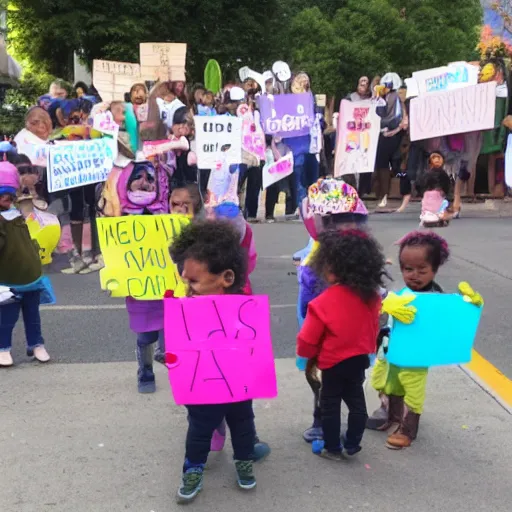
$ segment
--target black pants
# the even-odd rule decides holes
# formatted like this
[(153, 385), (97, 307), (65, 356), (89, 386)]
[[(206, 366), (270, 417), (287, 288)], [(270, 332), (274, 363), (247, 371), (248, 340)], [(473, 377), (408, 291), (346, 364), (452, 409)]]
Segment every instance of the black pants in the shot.
[(285, 215), (294, 215), (298, 206), (297, 199), (297, 194), (296, 177), (295, 172), (280, 181), (279, 183), (286, 194), (285, 211)]
[(249, 461), (253, 451), (256, 432), (255, 433), (254, 415), (252, 407), (252, 400), (248, 401), (224, 404), (206, 405), (195, 405), (187, 406), (189, 417), (189, 424), (186, 441), (186, 449), (185, 458), (188, 465), (198, 465), (206, 463), (210, 449), (213, 432), (221, 423), (225, 419), (230, 430), (235, 460)]
[(239, 191), (241, 191), (246, 180), (247, 181), (247, 185), (245, 197), (245, 205), (244, 212), (247, 218), (256, 218), (257, 216), (259, 200), (259, 196), (262, 185), (262, 166), (256, 167), (248, 167), (244, 164), (240, 164), (239, 185)]
[(358, 356), (346, 360), (329, 369), (322, 371), (321, 410), (322, 414), (322, 425), (325, 445), (325, 449), (332, 452), (340, 451), (341, 419), (341, 403), (343, 400), (349, 409), (348, 426), (345, 442), (345, 448), (355, 448), (360, 446), (368, 417), (363, 386), (365, 378), (365, 371), (369, 366), (369, 356)]
[(275, 183), (271, 185), (266, 189), (265, 206), (265, 215), (266, 219), (270, 219), (274, 218), (274, 214), (276, 203), (277, 205), (280, 189), (279, 183)]

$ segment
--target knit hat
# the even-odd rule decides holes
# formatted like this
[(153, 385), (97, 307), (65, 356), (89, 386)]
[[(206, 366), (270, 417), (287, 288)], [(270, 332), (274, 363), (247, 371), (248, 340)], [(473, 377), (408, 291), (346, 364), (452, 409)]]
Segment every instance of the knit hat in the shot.
[(16, 167), (12, 164), (6, 161), (2, 161), (0, 164), (0, 194), (7, 194), (7, 193), (15, 195), (20, 185), (19, 179), (19, 175)]

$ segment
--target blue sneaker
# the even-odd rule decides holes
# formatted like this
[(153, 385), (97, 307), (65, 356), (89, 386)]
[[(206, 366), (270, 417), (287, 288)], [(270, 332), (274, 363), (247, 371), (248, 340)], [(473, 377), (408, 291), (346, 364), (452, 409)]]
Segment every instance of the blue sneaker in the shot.
[(202, 489), (203, 485), (203, 477), (204, 469), (201, 465), (197, 467), (191, 467), (184, 472), (182, 476), (182, 482), (176, 496), (177, 503), (182, 504), (192, 502), (197, 496)]
[(267, 443), (259, 441), (258, 438), (255, 443), (253, 452), (250, 457), (252, 462), (260, 462), (266, 458), (271, 452), (271, 448)]
[(253, 461), (235, 461), (235, 465), (237, 474), (237, 482), (239, 487), (244, 490), (250, 490), (256, 488), (256, 480), (253, 473)]

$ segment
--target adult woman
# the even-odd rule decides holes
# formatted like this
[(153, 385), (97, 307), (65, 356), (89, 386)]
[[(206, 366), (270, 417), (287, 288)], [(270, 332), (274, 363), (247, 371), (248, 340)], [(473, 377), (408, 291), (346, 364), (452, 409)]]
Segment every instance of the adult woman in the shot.
[(14, 140), (16, 144), (18, 153), (27, 155), (30, 159), (33, 165), (41, 165), (46, 166), (46, 159), (42, 153), (38, 155), (38, 146), (47, 143), (52, 130), (52, 124), (51, 119), (46, 110), (41, 107), (35, 106), (27, 112), (25, 120), (25, 128), (20, 131), (16, 136)]
[[(372, 90), (370, 86), (370, 82), (368, 76), (361, 76), (358, 81), (356, 90), (348, 95), (346, 99), (353, 102), (368, 100), (372, 98)], [(362, 196), (371, 192), (371, 187), (372, 173), (359, 173), (358, 190), (359, 195)]]
[(356, 91), (348, 95), (347, 99), (354, 102), (357, 101), (361, 101), (366, 100), (371, 98), (372, 94), (370, 87), (370, 82), (368, 76), (361, 76), (358, 81), (357, 87)]

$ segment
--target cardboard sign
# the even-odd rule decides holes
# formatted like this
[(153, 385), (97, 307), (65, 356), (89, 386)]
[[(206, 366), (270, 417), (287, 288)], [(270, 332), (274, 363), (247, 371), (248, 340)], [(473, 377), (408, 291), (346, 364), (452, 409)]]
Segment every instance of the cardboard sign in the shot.
[(183, 43), (140, 43), (140, 55), (141, 71), (142, 75), (146, 80), (153, 81), (159, 80), (164, 81), (185, 81), (185, 73), (187, 44)]
[(93, 60), (93, 84), (100, 95), (103, 101), (124, 101), (125, 93), (128, 93), (133, 84), (142, 81), (141, 74), (141, 68), (139, 64), (113, 61), (99, 60)]
[(49, 147), (47, 157), (47, 169), (48, 187), (49, 193), (105, 181), (113, 167), (115, 155), (113, 148), (113, 139), (103, 138), (99, 139), (67, 142)]
[(429, 93), (443, 91), (448, 91), (470, 86), (476, 85), (478, 81), (479, 68), (466, 62), (456, 62), (445, 66), (414, 72), (411, 79), (406, 80), (408, 88), (412, 88), (410, 93), (408, 89), (408, 97), (415, 95), (423, 95)]
[(422, 293), (415, 294), (409, 290), (402, 290), (417, 296), (412, 303), (418, 310), (414, 322), (408, 326), (395, 320), (391, 334), (387, 358), (390, 363), (403, 367), (424, 368), (443, 365), (462, 364), (470, 361), (473, 345), (483, 309), (464, 301), (463, 297), (458, 294)]
[(370, 101), (352, 102), (342, 99), (340, 106), (340, 112), (338, 124), (334, 173), (335, 177), (352, 174), (373, 172), (380, 133), (381, 119), (376, 113), (376, 105)]
[(250, 296), (221, 295), (179, 299), (164, 299), (164, 316), (166, 355), (170, 383), (175, 402), (180, 405), (233, 403), (252, 399), (275, 398), (277, 394), (277, 384), (270, 329), (270, 308), (267, 296)]
[(93, 128), (98, 131), (111, 136), (117, 140), (118, 135), (119, 131), (119, 124), (115, 123), (111, 112), (107, 111), (105, 112), (101, 112), (95, 115), (93, 121)]
[(241, 163), (242, 159), (242, 119), (230, 116), (194, 116), (195, 126), (196, 145), (198, 164), (198, 168), (203, 169), (214, 169), (218, 167), (220, 163), (227, 163), (228, 165)]
[[(265, 159), (266, 142), (264, 133), (259, 122), (259, 113), (254, 114), (247, 104), (241, 104), (237, 110), (237, 116), (242, 119), (242, 144), (243, 150), (258, 158), (260, 161)], [(258, 122), (256, 119), (258, 116)]]
[(184, 287), (176, 267), (169, 255), (169, 245), (183, 227), (191, 221), (187, 216), (173, 214), (171, 215), (138, 215), (106, 218), (108, 217), (97, 218), (97, 223), (100, 248), (104, 258), (105, 268), (100, 271), (101, 289), (111, 292), (112, 297), (131, 297), (141, 300), (155, 300), (162, 299), (166, 290), (176, 290)]
[(413, 98), (410, 105), (410, 135), (411, 141), (423, 140), (441, 136), (487, 130), (494, 128), (495, 116), (496, 88), (496, 82), (489, 82), (445, 92), (433, 93)]
[(284, 94), (272, 96), (266, 95), (260, 95), (257, 100), (261, 116), (261, 120), (263, 129), (266, 134), (281, 137), (294, 137), (308, 135), (315, 119), (314, 105), (312, 93), (304, 93), (302, 94)]
[(290, 152), (276, 162), (273, 158), (271, 160), (267, 161), (262, 171), (263, 190), (285, 178), (293, 173), (294, 164), (293, 153)]

